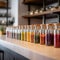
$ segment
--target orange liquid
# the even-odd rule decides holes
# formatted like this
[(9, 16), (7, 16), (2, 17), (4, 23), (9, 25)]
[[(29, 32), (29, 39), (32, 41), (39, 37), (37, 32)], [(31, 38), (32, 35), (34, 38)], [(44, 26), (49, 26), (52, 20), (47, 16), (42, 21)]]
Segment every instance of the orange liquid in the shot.
[(31, 43), (34, 43), (34, 32), (31, 32)]
[(27, 40), (29, 43), (31, 40), (31, 33), (29, 32), (27, 32), (27, 37), (28, 35)]
[(41, 45), (45, 44), (45, 34), (40, 34), (40, 43)]

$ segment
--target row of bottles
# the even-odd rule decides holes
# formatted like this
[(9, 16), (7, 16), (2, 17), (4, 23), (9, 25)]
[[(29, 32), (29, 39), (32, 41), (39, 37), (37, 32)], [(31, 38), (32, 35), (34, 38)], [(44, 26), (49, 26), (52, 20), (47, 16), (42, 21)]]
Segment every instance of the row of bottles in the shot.
[(34, 25), (22, 25), (15, 27), (7, 27), (6, 31), (6, 35), (8, 38), (12, 38), (15, 39), (29, 42), (34, 43), (40, 43), (41, 45), (45, 45), (44, 44), (48, 46), (50, 46), (54, 45), (54, 47), (59, 48), (60, 48), (60, 24), (38, 24)]

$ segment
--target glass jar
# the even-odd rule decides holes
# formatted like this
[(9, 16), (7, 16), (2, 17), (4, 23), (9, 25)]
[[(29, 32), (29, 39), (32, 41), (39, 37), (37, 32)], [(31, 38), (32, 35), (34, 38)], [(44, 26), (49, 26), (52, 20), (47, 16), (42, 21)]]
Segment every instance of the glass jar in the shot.
[(45, 24), (41, 24), (40, 36), (40, 44), (43, 45), (45, 44), (45, 33), (46, 25)]
[(24, 26), (21, 25), (21, 40), (24, 41)]
[(55, 24), (54, 36), (54, 47), (56, 48), (60, 48), (60, 24)]
[(34, 28), (35, 36), (35, 41), (33, 42), (37, 43), (40, 43), (40, 34), (39, 29), (40, 25), (34, 25), (35, 29)]
[(21, 37), (20, 26), (18, 26), (17, 37), (18, 40), (21, 40)]
[(31, 26), (27, 25), (27, 42), (30, 42), (31, 40), (31, 36), (30, 27)]
[(35, 37), (34, 39), (35, 35), (34, 30), (34, 25), (30, 25), (30, 29), (31, 35), (31, 41), (29, 42), (34, 43)]
[(27, 41), (27, 25), (23, 26), (25, 27), (24, 32), (24, 41)]
[(46, 34), (45, 40), (45, 44), (48, 46), (50, 46), (54, 44), (54, 24), (46, 24), (47, 28), (45, 32)]

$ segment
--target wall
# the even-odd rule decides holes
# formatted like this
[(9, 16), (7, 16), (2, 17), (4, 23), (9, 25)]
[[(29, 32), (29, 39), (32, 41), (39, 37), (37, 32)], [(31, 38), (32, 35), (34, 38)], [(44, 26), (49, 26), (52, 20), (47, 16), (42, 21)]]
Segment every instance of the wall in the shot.
[(11, 10), (11, 14), (13, 18), (14, 16), (15, 22), (13, 25), (16, 26), (18, 25), (18, 0), (10, 0)]

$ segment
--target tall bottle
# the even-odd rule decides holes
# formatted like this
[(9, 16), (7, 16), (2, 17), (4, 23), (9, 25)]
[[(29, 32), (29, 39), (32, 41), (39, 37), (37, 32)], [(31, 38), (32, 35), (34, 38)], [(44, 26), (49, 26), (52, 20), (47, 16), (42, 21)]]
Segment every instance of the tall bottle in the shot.
[(24, 25), (25, 29), (24, 27), (24, 41), (27, 41), (27, 25)]
[(45, 44), (48, 46), (50, 46), (54, 44), (54, 24), (47, 24), (46, 27), (47, 25), (46, 35)]
[(40, 25), (34, 25), (35, 27), (35, 31), (34, 29), (35, 35), (35, 41), (33, 42), (37, 43), (40, 43), (40, 32), (39, 31)]
[(35, 39), (35, 34), (34, 29), (34, 25), (30, 25), (30, 29), (31, 35), (31, 41), (29, 42), (34, 43)]
[(31, 26), (27, 25), (27, 42), (30, 42), (31, 40), (31, 36), (30, 27)]
[(46, 25), (45, 24), (41, 24), (40, 36), (40, 44), (43, 45), (45, 44), (45, 33)]
[(20, 26), (18, 26), (18, 38), (16, 39), (21, 40), (21, 33)]
[(6, 30), (6, 37), (9, 37), (9, 27), (7, 27)]
[(24, 41), (24, 26), (21, 25), (21, 40)]
[(60, 23), (58, 24), (53, 24), (55, 25), (54, 36), (54, 47), (56, 48), (60, 48)]

